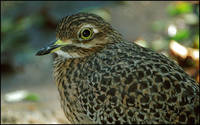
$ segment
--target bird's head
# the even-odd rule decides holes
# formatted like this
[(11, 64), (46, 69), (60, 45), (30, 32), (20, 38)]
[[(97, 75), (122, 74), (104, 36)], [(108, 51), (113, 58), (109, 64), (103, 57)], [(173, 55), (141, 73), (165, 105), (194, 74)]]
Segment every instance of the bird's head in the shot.
[(116, 38), (120, 38), (121, 36), (117, 31), (112, 28), (110, 24), (104, 21), (101, 17), (94, 14), (82, 13), (78, 13), (64, 18), (61, 20), (56, 29), (56, 36), (57, 40), (54, 42), (38, 51), (36, 55), (45, 55), (51, 53), (57, 53), (57, 54), (66, 58), (78, 58), (88, 56), (93, 53), (103, 48), (106, 44), (114, 42)]

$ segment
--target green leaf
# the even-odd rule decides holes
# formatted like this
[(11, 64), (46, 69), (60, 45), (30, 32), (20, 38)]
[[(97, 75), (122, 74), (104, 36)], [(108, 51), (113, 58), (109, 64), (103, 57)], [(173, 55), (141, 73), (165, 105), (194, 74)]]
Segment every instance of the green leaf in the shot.
[(29, 93), (25, 98), (24, 100), (33, 101), (38, 101), (39, 100), (39, 96), (33, 93)]
[(169, 15), (174, 16), (186, 13), (188, 13), (192, 12), (193, 8), (191, 3), (187, 2), (180, 2), (178, 3), (169, 5), (167, 8), (167, 13), (168, 11)]
[(190, 31), (186, 29), (184, 29), (179, 31), (178, 31), (176, 35), (170, 38), (173, 40), (178, 41), (179, 41), (179, 42), (185, 39), (189, 38), (190, 34)]

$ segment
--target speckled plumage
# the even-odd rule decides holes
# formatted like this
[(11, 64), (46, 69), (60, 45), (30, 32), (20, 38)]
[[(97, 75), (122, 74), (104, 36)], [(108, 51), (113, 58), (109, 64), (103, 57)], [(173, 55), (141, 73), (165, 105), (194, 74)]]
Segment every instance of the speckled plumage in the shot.
[(95, 26), (99, 31), (104, 30), (94, 37), (94, 42), (100, 42), (99, 46), (95, 46), (88, 49), (79, 47), (69, 46), (62, 49), (63, 51), (70, 52), (76, 52), (83, 55), (81, 58), (64, 58), (54, 53), (54, 77), (60, 94), (62, 107), (66, 116), (71, 123), (152, 123), (199, 123), (199, 85), (175, 63), (163, 55), (146, 48), (141, 47), (134, 43), (124, 40), (122, 36), (100, 17), (90, 14), (80, 13), (64, 18), (59, 24), (57, 30), (57, 37), (63, 40), (72, 38), (74, 43), (81, 43), (76, 38), (76, 33), (81, 26), (82, 23), (89, 23)]

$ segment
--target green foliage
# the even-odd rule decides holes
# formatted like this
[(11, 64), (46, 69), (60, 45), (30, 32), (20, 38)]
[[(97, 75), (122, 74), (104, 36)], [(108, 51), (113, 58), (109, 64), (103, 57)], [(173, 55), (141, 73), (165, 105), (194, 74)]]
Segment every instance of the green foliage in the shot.
[(13, 26), (13, 21), (12, 23), (13, 19), (11, 18), (5, 18), (7, 19), (2, 19), (1, 24), (1, 32), (5, 33), (11, 30)]
[[(9, 51), (9, 49), (15, 50), (15, 51), (21, 50), (20, 47), (21, 46), (26, 46), (28, 40), (27, 40), (29, 36), (28, 32), (26, 32), (27, 30), (36, 25), (36, 26), (40, 26), (43, 25), (44, 21), (43, 17), (39, 14), (34, 14), (36, 15), (27, 16), (23, 16), (17, 19), (11, 18), (3, 18), (1, 23), (2, 31), (1, 29), (2, 35), (2, 41), (1, 52), (8, 51)], [(18, 50), (17, 49), (18, 47)]]
[(194, 48), (198, 48), (199, 50), (199, 34), (196, 34), (194, 38)]
[(192, 4), (191, 4), (188, 2), (179, 2), (181, 3), (173, 4), (169, 5), (167, 9), (167, 13), (168, 11), (169, 15), (174, 16), (186, 13), (188, 13), (192, 12), (193, 9)]
[(179, 41), (179, 42), (185, 39), (189, 38), (190, 34), (190, 31), (187, 29), (181, 29), (183, 30), (179, 30), (175, 36), (171, 37), (172, 40)]
[(39, 96), (33, 93), (29, 93), (24, 99), (24, 100), (31, 101), (39, 101), (40, 97), (39, 99)]

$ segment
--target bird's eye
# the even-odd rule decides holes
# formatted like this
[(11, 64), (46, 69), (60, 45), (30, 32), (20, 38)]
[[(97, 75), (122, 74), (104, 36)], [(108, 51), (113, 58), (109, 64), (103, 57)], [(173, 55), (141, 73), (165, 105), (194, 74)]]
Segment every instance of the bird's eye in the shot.
[(87, 40), (91, 39), (91, 38), (93, 35), (93, 30), (90, 28), (85, 28), (81, 30), (80, 35), (80, 36), (82, 40)]

